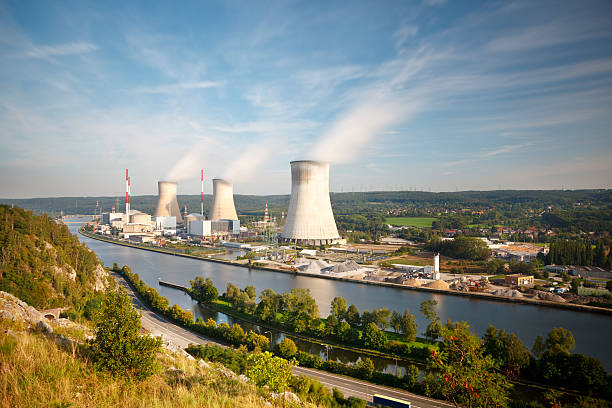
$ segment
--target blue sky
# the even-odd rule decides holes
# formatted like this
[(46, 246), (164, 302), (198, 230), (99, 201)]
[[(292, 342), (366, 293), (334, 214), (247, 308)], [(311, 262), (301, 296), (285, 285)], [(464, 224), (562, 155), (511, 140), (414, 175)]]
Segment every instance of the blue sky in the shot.
[(155, 193), (159, 179), (179, 179), (179, 194), (199, 193), (199, 168), (205, 168), (207, 193), (213, 176), (233, 179), (237, 194), (284, 194), (290, 191), (290, 160), (318, 159), (331, 161), (331, 191), (410, 189), (438, 191), (501, 189), (612, 188), (612, 3), (608, 1), (499, 1), (481, 2), (428, 0), (424, 1), (328, 2), (69, 2), (0, 2), (0, 197), (121, 195), (125, 167), (130, 168), (134, 195)]

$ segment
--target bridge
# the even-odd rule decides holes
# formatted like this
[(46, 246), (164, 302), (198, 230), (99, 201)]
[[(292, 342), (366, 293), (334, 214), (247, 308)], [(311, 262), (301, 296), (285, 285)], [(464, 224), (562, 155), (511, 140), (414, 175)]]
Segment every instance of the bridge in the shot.
[(50, 320), (56, 320), (60, 318), (60, 316), (61, 312), (68, 309), (69, 308), (55, 308), (53, 309), (42, 310), (41, 312), (44, 317)]

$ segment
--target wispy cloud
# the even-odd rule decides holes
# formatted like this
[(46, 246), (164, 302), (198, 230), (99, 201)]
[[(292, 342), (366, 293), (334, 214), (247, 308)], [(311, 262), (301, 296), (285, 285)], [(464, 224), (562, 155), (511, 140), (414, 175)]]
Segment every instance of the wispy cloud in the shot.
[(40, 46), (34, 46), (24, 52), (23, 56), (30, 58), (44, 58), (67, 55), (89, 53), (97, 50), (99, 46), (88, 42), (77, 42), (73, 43), (69, 43), (56, 45)]
[(225, 85), (224, 81), (217, 82), (213, 81), (199, 81), (201, 82), (179, 83), (171, 84), (148, 87), (138, 88), (134, 91), (141, 93), (161, 94), (166, 93), (172, 93), (177, 91), (186, 90), (193, 90), (213, 88), (221, 87)]
[(488, 43), (487, 49), (498, 52), (512, 52), (539, 48), (577, 42), (595, 38), (604, 38), (612, 36), (612, 29), (609, 23), (609, 18), (603, 17), (584, 19), (574, 15), (564, 18), (555, 20), (547, 24), (541, 24), (524, 28), (494, 39)]
[(516, 145), (506, 145), (491, 151), (482, 154), (481, 157), (484, 158), (488, 158), (500, 155), (516, 150), (520, 149), (526, 146), (526, 144), (520, 144)]

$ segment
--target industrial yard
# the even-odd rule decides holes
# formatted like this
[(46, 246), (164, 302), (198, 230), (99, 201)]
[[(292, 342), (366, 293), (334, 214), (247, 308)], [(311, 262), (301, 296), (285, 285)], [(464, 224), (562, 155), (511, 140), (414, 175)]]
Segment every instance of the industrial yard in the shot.
[[(585, 303), (568, 296), (570, 285), (560, 272), (547, 273), (546, 279), (536, 279), (528, 273), (515, 273), (504, 268), (504, 262), (531, 262), (548, 252), (549, 247), (481, 238), (483, 245), (494, 259), (503, 260), (495, 274), (487, 273), (484, 262), (473, 262), (444, 257), (410, 241), (390, 235), (379, 242), (348, 243), (339, 233), (331, 204), (329, 188), (329, 162), (291, 161), (291, 193), (287, 213), (282, 212), (280, 219), (270, 216), (266, 201), (263, 219), (250, 220), (242, 225), (235, 205), (232, 180), (212, 179), (213, 189), (212, 203), (207, 217), (204, 211), (204, 170), (201, 171), (200, 213), (181, 213), (177, 198), (178, 183), (170, 181), (159, 181), (157, 206), (152, 216), (131, 207), (131, 180), (127, 168), (125, 181), (126, 191), (125, 212), (118, 212), (116, 208), (102, 214), (89, 228), (94, 235), (111, 242), (177, 255), (244, 266), (330, 279), (344, 279), (363, 283), (426, 290), (527, 301), (562, 303)], [(589, 289), (588, 294), (598, 294), (597, 289)], [(454, 238), (442, 238), (443, 243)]]

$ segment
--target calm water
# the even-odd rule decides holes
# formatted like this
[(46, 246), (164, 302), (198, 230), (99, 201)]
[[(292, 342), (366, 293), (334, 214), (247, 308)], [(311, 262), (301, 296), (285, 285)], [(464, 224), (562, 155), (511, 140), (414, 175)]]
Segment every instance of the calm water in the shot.
[[(160, 294), (183, 308), (192, 312), (195, 317), (207, 318), (212, 317), (219, 321), (232, 321), (228, 316), (214, 314), (201, 308), (187, 295), (182, 292), (157, 285), (159, 279), (185, 285), (196, 276), (209, 277), (222, 294), (229, 281), (241, 288), (251, 284), (259, 291), (269, 287), (276, 292), (287, 292), (296, 287), (308, 288), (318, 304), (321, 316), (328, 316), (330, 301), (337, 296), (345, 297), (349, 305), (353, 302), (360, 311), (384, 307), (401, 311), (408, 309), (415, 315), (420, 332), (424, 331), (427, 323), (419, 311), (419, 304), (425, 300), (434, 299), (438, 301), (437, 311), (442, 320), (467, 321), (478, 335), (482, 335), (489, 324), (517, 335), (530, 349), (537, 335), (546, 335), (552, 328), (560, 326), (567, 328), (573, 333), (576, 341), (576, 351), (600, 359), (608, 371), (612, 371), (612, 357), (609, 340), (612, 336), (612, 316), (537, 306), (516, 304), (391, 288), (313, 278), (245, 268), (177, 257), (115, 245), (87, 238), (79, 235), (80, 239), (108, 266), (116, 262), (120, 265), (129, 265), (148, 285), (157, 289)], [(332, 350), (329, 357), (347, 362), (357, 359), (354, 355)], [(377, 368), (390, 372), (395, 368), (395, 361), (377, 361)], [(324, 357), (326, 350), (312, 344), (311, 349)], [(78, 224), (69, 224), (69, 228), (76, 234)], [(275, 341), (281, 338), (283, 334), (274, 333)]]

